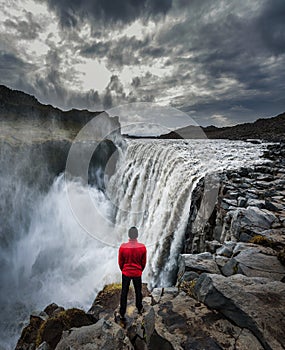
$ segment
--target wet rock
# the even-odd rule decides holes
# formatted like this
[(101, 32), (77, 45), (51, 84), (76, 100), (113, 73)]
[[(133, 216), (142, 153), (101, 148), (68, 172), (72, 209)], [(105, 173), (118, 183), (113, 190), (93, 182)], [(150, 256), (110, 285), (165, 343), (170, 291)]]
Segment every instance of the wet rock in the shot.
[(199, 278), (194, 288), (197, 298), (203, 302), (209, 307), (218, 310), (229, 319), (242, 328), (246, 328), (252, 332), (266, 350), (277, 349), (282, 349), (285, 345), (285, 336), (284, 332), (285, 322), (283, 311), (285, 307), (285, 284), (283, 283), (264, 278), (250, 278), (240, 275), (236, 275), (228, 277), (224, 277), (220, 275), (206, 274), (202, 274)]

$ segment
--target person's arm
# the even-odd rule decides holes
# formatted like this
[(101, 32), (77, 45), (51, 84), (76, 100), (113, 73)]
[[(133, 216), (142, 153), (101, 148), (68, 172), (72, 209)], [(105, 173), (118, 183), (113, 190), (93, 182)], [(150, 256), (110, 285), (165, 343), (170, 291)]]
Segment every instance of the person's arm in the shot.
[(144, 270), (146, 263), (147, 256), (146, 258), (147, 254), (146, 249), (144, 246), (144, 250), (143, 252), (141, 261), (142, 271)]
[(121, 246), (119, 249), (118, 262), (121, 272), (123, 270), (124, 262), (123, 250)]

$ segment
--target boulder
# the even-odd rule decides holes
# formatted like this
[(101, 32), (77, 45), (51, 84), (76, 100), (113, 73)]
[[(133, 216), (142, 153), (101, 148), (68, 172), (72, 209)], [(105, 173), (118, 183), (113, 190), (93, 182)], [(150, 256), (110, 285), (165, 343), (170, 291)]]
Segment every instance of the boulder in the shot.
[(30, 316), (30, 321), (29, 323), (22, 331), (20, 338), (17, 343), (15, 350), (19, 350), (34, 349), (36, 348), (36, 344), (38, 332), (44, 321), (41, 317), (35, 316)]
[(251, 278), (241, 275), (237, 275), (226, 277), (219, 275), (205, 273), (200, 276), (194, 288), (197, 298), (209, 307), (217, 310), (240, 327), (250, 330), (266, 350), (277, 350), (285, 347), (285, 319), (284, 315), (285, 303), (285, 284), (265, 278), (258, 278), (260, 277)]
[(51, 349), (55, 349), (56, 346), (60, 340), (62, 335), (63, 331), (67, 330), (73, 327), (79, 327), (93, 324), (94, 320), (92, 316), (87, 314), (82, 310), (74, 308), (68, 309), (59, 313), (43, 322), (37, 334), (37, 344), (40, 344), (45, 341), (49, 345)]
[(233, 253), (233, 250), (236, 244), (236, 242), (228, 241), (226, 242), (224, 242), (223, 246), (221, 248), (217, 249), (216, 254), (219, 255), (227, 257), (231, 257)]
[(275, 280), (281, 281), (285, 276), (285, 267), (281, 264), (276, 255), (277, 254), (271, 255), (264, 254), (255, 248), (247, 248), (249, 249), (243, 250), (229, 260), (222, 268), (222, 272), (225, 276), (229, 276), (238, 273), (242, 274), (249, 277), (266, 277)]
[(185, 272), (189, 271), (193, 271), (199, 273), (204, 272), (215, 273), (219, 273), (219, 269), (216, 262), (215, 261), (212, 254), (205, 252), (206, 253), (194, 254), (181, 254), (180, 253), (178, 265), (179, 263), (179, 275), (183, 275)]
[(68, 349), (79, 350), (99, 350), (103, 349), (106, 350), (135, 349), (126, 335), (122, 327), (121, 327), (114, 322), (110, 320), (106, 321), (103, 317), (95, 324), (78, 328), (72, 328), (69, 330), (64, 332), (62, 338), (55, 348), (57, 350), (64, 350)]
[(155, 304), (159, 303), (160, 300), (163, 292), (163, 288), (154, 288), (151, 293), (152, 301), (153, 304)]
[(252, 199), (248, 199), (247, 204), (247, 206), (251, 206), (261, 208), (259, 209), (265, 208), (265, 202), (264, 200)]
[(277, 221), (277, 217), (274, 214), (267, 210), (249, 206), (248, 208), (244, 209), (245, 208), (240, 208), (235, 211), (232, 217), (231, 228), (230, 227), (231, 233), (237, 240), (240, 240), (242, 233), (248, 233), (249, 237), (258, 233), (262, 231), (270, 228), (273, 222)]

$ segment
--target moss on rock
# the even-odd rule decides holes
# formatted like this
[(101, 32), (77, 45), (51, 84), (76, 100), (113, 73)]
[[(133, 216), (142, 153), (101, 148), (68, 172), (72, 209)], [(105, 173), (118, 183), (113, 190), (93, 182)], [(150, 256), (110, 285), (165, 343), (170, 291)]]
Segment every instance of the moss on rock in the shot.
[(70, 309), (66, 310), (60, 312), (56, 315), (47, 319), (47, 320), (42, 323), (38, 331), (36, 342), (36, 346), (39, 346), (42, 342), (46, 341), (53, 350), (56, 346), (59, 341), (60, 341), (63, 331), (69, 329), (73, 327), (80, 327), (90, 325), (93, 323), (91, 317), (82, 310), (75, 308)]

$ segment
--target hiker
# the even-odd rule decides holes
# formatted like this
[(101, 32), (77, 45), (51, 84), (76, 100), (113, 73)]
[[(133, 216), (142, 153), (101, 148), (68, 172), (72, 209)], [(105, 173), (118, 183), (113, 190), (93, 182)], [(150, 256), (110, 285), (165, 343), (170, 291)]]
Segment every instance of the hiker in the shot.
[(135, 291), (136, 301), (136, 306), (140, 315), (143, 311), (142, 298), (142, 283), (141, 276), (146, 264), (146, 249), (145, 245), (137, 241), (138, 233), (137, 227), (133, 226), (128, 230), (129, 242), (121, 244), (119, 250), (119, 254), (118, 258), (119, 266), (122, 272), (122, 286), (120, 302), (120, 316), (124, 321), (127, 305), (127, 299), (130, 283), (132, 279)]

